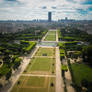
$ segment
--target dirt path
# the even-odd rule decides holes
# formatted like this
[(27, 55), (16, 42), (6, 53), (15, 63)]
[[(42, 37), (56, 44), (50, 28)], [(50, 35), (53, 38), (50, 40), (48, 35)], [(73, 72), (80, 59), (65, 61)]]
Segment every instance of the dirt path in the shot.
[[(67, 70), (69, 71), (65, 72), (65, 74), (66, 86), (67, 92), (75, 92), (74, 88), (70, 85), (72, 82), (72, 81), (69, 69)], [(60, 84), (64, 85), (61, 87), (64, 87), (65, 86), (64, 83), (63, 78), (61, 76), (61, 81), (62, 83)], [(58, 43), (58, 31), (56, 34), (57, 38), (56, 36), (56, 40)], [(60, 92), (64, 92), (64, 88), (62, 89), (63, 91)], [(57, 90), (56, 92), (58, 92)], [(59, 51), (59, 48), (58, 49)], [(57, 54), (56, 53), (56, 55), (57, 55)], [(59, 55), (60, 55), (60, 54), (59, 53)], [(59, 56), (59, 58), (60, 58), (60, 57)], [(66, 59), (67, 61), (67, 58)], [(66, 62), (66, 64), (67, 64), (67, 63)], [(60, 71), (59, 70), (59, 72), (60, 72)]]
[[(56, 47), (56, 92), (64, 92), (64, 84), (63, 80), (61, 76), (61, 64), (60, 60), (59, 47)], [(56, 42), (58, 42), (58, 34), (56, 30)]]
[[(59, 47), (56, 47), (56, 92), (64, 92), (64, 84), (63, 79), (61, 75), (61, 64), (60, 60)], [(56, 30), (56, 42), (58, 42), (58, 32)]]
[(70, 85), (72, 82), (71, 78), (70, 71), (66, 72), (65, 72), (66, 84), (67, 92), (75, 92), (74, 88)]
[(48, 31), (44, 37), (43, 37), (41, 41), (44, 41), (47, 35), (48, 35)]
[(20, 76), (33, 76), (44, 77), (56, 77), (56, 75), (45, 75), (47, 74), (42, 75), (38, 74), (23, 74)]
[(54, 56), (35, 56), (33, 57), (42, 58), (54, 58)]
[(63, 80), (61, 76), (61, 65), (59, 52), (59, 47), (56, 47), (56, 92), (64, 92), (64, 85)]
[[(71, 85), (72, 81), (71, 76), (69, 69), (67, 70), (69, 71), (65, 72), (66, 85), (67, 91), (68, 92), (75, 92), (75, 90)], [(67, 62), (66, 65), (68, 66)], [(66, 59), (67, 61), (67, 58)]]
[(58, 42), (58, 32), (56, 30), (56, 42)]

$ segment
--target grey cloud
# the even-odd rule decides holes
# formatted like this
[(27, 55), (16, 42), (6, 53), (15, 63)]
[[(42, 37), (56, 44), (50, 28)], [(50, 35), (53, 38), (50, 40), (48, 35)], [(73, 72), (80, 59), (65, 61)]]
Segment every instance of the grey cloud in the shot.
[(52, 6), (52, 9), (56, 9), (58, 7)]
[(44, 6), (43, 5), (42, 9), (46, 9), (48, 7)]
[(18, 1), (16, 0), (3, 0), (5, 1), (16, 2)]

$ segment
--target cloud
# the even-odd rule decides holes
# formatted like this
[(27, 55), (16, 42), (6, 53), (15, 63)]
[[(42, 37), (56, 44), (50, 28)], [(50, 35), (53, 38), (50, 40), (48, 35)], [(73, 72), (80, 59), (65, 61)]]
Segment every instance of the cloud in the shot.
[(4, 0), (7, 1), (16, 2), (18, 0)]
[(52, 6), (52, 9), (56, 9), (56, 6)]
[(44, 6), (43, 5), (42, 9), (46, 9), (48, 7)]
[(76, 1), (72, 0), (66, 0), (69, 2), (76, 3)]
[(92, 5), (92, 0), (84, 0), (86, 1), (82, 3), (84, 4), (87, 4)]
[(92, 6), (88, 8), (88, 11), (92, 11)]
[(25, 20), (26, 18), (26, 20), (35, 19), (47, 19), (48, 11), (52, 11), (53, 17), (53, 19), (56, 19), (54, 20), (58, 19), (68, 17), (72, 19), (72, 18), (79, 19), (92, 19), (90, 16), (92, 15), (92, 6), (90, 1), (92, 0), (0, 0), (0, 19), (21, 19)]
[(81, 9), (77, 9), (77, 12), (81, 14), (82, 15), (87, 15), (88, 13), (88, 11), (86, 10)]

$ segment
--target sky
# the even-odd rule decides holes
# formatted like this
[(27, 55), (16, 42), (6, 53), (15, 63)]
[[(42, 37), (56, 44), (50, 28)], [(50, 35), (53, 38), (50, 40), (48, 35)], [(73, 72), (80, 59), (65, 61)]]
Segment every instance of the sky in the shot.
[(52, 19), (55, 20), (61, 19), (65, 19), (65, 17), (68, 17), (68, 19), (86, 20), (92, 20), (92, 0), (0, 0), (0, 20), (26, 20), (41, 19), (48, 19), (48, 12), (51, 11), (52, 13)]

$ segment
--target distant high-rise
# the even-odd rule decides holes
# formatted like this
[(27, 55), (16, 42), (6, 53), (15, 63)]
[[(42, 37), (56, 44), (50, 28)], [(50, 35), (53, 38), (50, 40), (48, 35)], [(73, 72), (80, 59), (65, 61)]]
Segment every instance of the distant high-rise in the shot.
[(66, 22), (68, 19), (66, 16), (65, 18)]
[(48, 12), (48, 22), (51, 22), (52, 20), (52, 13), (50, 12)]

